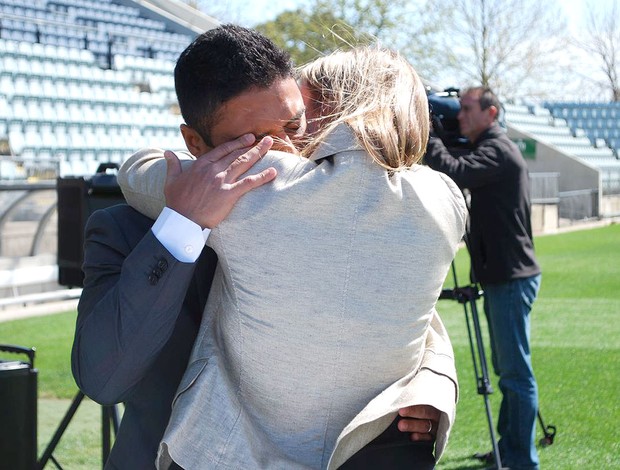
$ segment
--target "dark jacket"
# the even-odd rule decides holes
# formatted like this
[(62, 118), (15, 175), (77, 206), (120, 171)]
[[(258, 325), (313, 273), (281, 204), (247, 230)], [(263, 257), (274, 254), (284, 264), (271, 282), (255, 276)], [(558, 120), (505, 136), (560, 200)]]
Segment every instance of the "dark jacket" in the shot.
[(124, 413), (106, 469), (153, 469), (158, 446), (170, 416), (172, 400), (184, 371), (197, 332), (217, 261), (215, 253), (206, 247), (196, 263), (180, 263), (163, 247), (150, 230), (153, 221), (124, 204), (94, 212), (87, 223), (84, 262), (85, 279), (83, 292), (79, 303), (76, 330), (72, 354), (72, 369), (77, 384), (86, 395), (101, 404), (125, 403)]
[(531, 225), (528, 169), (520, 151), (496, 123), (480, 135), (467, 153), (460, 152), (458, 157), (449, 152), (439, 138), (431, 137), (424, 160), (432, 168), (448, 175), (462, 188), (468, 188), (471, 196), (470, 207), (470, 226), (468, 232), (468, 242), (475, 279), (482, 283), (498, 283), (539, 274), (540, 270), (535, 257)]

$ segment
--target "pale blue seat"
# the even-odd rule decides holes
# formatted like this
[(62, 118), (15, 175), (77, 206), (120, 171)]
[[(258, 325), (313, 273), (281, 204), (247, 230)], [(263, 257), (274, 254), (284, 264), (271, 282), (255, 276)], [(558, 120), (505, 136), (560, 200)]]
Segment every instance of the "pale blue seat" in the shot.
[(10, 148), (12, 155), (20, 155), (22, 152), (26, 144), (26, 140), (22, 131), (13, 130), (9, 130), (8, 135)]
[(18, 122), (26, 122), (31, 118), (28, 114), (28, 109), (25, 100), (22, 98), (14, 98), (11, 103), (11, 120)]

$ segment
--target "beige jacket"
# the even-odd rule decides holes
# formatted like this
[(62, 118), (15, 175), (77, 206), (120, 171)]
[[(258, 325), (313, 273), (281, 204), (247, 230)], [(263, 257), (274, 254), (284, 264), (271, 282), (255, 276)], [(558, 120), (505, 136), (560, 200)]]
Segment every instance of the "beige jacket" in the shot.
[[(160, 464), (165, 468), (170, 456), (184, 468), (336, 468), (390, 425), (399, 409), (414, 404), (430, 404), (443, 412), (436, 443), (436, 457), (441, 455), (453, 421), (457, 386), (452, 347), (434, 306), (464, 230), (466, 211), (461, 192), (448, 177), (422, 166), (390, 176), (361, 149), (347, 126), (340, 126), (309, 160), (271, 151), (251, 172), (274, 165), (279, 172), (275, 182), (244, 195), (226, 220), (211, 232), (208, 243), (218, 253), (219, 263), (202, 324), (188, 368), (177, 393), (170, 422), (160, 449)], [(164, 206), (162, 192), (165, 169), (161, 151), (153, 150), (137, 154), (122, 166), (118, 179), (129, 203), (150, 217), (156, 217)]]

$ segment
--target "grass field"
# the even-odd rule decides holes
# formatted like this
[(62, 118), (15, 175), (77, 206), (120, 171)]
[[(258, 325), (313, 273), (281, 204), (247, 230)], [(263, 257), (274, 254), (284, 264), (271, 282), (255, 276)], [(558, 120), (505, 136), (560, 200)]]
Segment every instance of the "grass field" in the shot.
[[(620, 407), (617, 402), (620, 384), (620, 225), (535, 238), (537, 253), (543, 269), (543, 284), (532, 315), (532, 347), (534, 364), (539, 386), (541, 412), (546, 423), (558, 427), (554, 444), (540, 450), (542, 469), (620, 469)], [(39, 447), (42, 452), (77, 391), (70, 374), (69, 356), (75, 318), (75, 311), (56, 315), (0, 323), (0, 343), (37, 347), (36, 365), (39, 370)], [(460, 382), (460, 399), (457, 410), (457, 418), (447, 450), (438, 466), (439, 469), (476, 469), (484, 467), (470, 457), (474, 452), (491, 450), (483, 397), (477, 394), (469, 343), (462, 305), (450, 300), (441, 300), (438, 306), (454, 345)], [(67, 470), (100, 468), (100, 407), (86, 400), (69, 426), (54, 455)], [(468, 261), (467, 253), (460, 251), (455, 264), (461, 285), (467, 281)], [(500, 396), (497, 391), (490, 396), (492, 414), (496, 419)], [(481, 319), (483, 333), (486, 339), (486, 323)]]

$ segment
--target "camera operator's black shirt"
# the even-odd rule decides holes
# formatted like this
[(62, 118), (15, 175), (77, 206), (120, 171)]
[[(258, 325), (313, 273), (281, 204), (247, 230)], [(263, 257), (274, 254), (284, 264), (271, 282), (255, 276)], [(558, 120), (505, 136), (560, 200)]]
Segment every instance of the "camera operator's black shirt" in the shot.
[(528, 169), (518, 148), (498, 125), (494, 124), (479, 136), (467, 153), (461, 149), (449, 151), (439, 138), (431, 137), (424, 160), (432, 168), (448, 175), (462, 188), (468, 188), (471, 196), (470, 209), (470, 226), (468, 232), (468, 242), (473, 269), (477, 281), (483, 283), (498, 283), (539, 274), (540, 268), (535, 257), (531, 225)]

